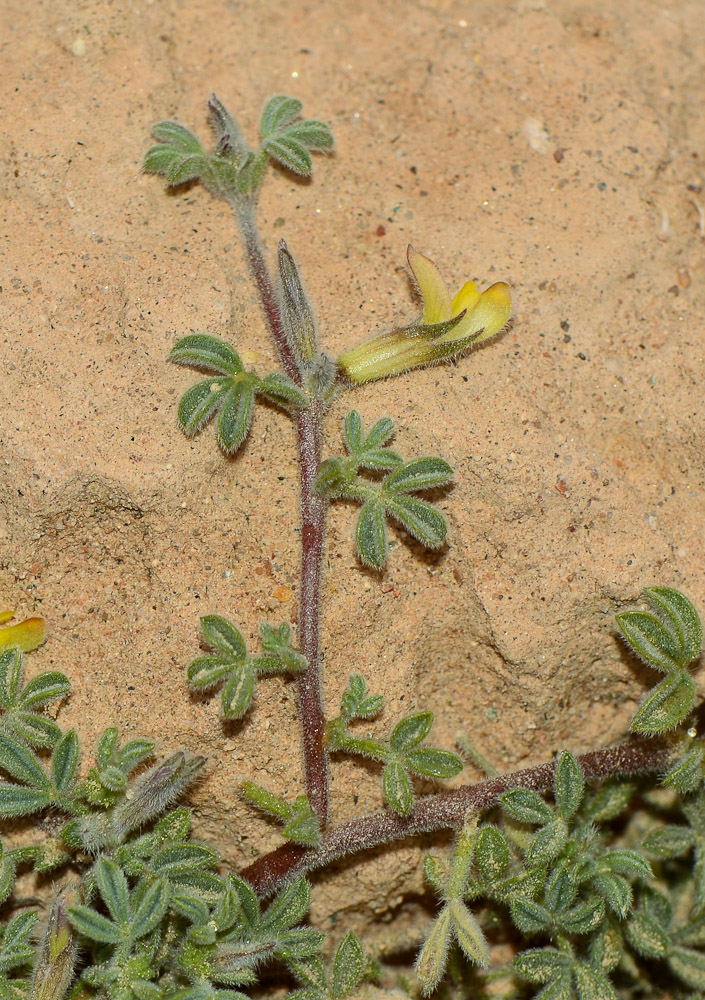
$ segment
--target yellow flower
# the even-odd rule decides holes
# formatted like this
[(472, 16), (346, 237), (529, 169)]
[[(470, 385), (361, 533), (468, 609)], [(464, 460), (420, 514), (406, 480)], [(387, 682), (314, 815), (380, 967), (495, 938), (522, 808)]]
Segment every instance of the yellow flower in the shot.
[[(40, 617), (33, 617), (15, 625), (0, 628), (0, 651), (12, 647), (19, 647), (22, 651), (27, 652), (36, 648), (46, 640), (46, 628), (44, 619)], [(6, 621), (12, 618), (16, 612), (10, 610), (0, 612), (0, 622)]]
[(461, 354), (469, 347), (491, 338), (505, 326), (511, 315), (511, 300), (508, 284), (497, 282), (480, 294), (472, 281), (466, 282), (453, 298), (437, 265), (409, 245), (407, 259), (424, 304), (422, 321), (409, 327), (393, 330), (378, 335), (344, 352), (338, 359), (339, 366), (351, 382), (359, 383), (399, 373)]

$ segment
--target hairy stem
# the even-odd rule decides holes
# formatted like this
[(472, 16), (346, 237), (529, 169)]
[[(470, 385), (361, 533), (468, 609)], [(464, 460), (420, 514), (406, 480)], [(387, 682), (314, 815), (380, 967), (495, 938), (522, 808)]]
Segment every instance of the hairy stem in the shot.
[[(301, 412), (297, 418), (302, 532), (298, 634), (299, 645), (308, 665), (306, 671), (297, 678), (306, 789), (309, 800), (323, 830), (327, 824), (329, 789), (328, 758), (323, 739), (325, 724), (321, 688), (320, 617), (320, 593), (325, 535), (326, 502), (314, 492), (314, 485), (320, 463), (323, 404), (314, 399), (309, 407)], [(278, 297), (269, 272), (258, 231), (252, 202), (239, 199), (232, 203), (248, 260), (282, 367), (287, 375), (299, 385), (303, 384), (302, 375), (287, 337)]]
[[(323, 868), (344, 857), (421, 834), (460, 827), (469, 811), (481, 812), (493, 805), (501, 794), (511, 789), (521, 787), (543, 792), (553, 788), (556, 761), (551, 760), (535, 767), (505, 774), (417, 801), (408, 817), (401, 817), (390, 810), (376, 813), (343, 824), (332, 830), (318, 848), (310, 849), (293, 844), (286, 844), (253, 862), (240, 873), (261, 897), (269, 896), (293, 879)], [(631, 743), (589, 752), (578, 757), (585, 777), (588, 781), (615, 776), (662, 771), (668, 763), (671, 751), (667, 745), (654, 740), (641, 740)]]

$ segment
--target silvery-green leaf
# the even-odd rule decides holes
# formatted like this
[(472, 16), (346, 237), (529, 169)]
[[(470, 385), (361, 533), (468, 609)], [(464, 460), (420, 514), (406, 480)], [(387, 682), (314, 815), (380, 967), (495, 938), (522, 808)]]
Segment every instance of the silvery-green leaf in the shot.
[(254, 409), (254, 388), (252, 382), (244, 378), (237, 381), (225, 392), (220, 409), (217, 426), (218, 443), (227, 454), (232, 454), (241, 446), (248, 434)]
[(285, 136), (275, 138), (271, 137), (265, 140), (262, 147), (270, 157), (291, 171), (303, 176), (310, 176), (313, 167), (311, 155), (305, 147), (295, 140)]
[(367, 501), (362, 507), (358, 516), (356, 528), (356, 544), (358, 553), (362, 562), (377, 569), (381, 569), (386, 562), (388, 551), (388, 545), (384, 512), (384, 508), (378, 499), (373, 499)]
[(689, 599), (678, 590), (666, 587), (651, 587), (644, 590), (644, 597), (661, 615), (664, 622), (676, 639), (681, 651), (680, 663), (684, 666), (690, 663), (700, 655), (703, 639), (702, 625), (697, 610)]
[(452, 915), (449, 907), (445, 906), (438, 915), (422, 948), (416, 963), (416, 973), (420, 983), (423, 995), (427, 996), (432, 993), (445, 971), (449, 946), (452, 939)]
[(159, 142), (168, 144), (184, 153), (205, 155), (205, 151), (202, 146), (199, 139), (186, 127), (175, 121), (163, 121), (152, 127), (152, 134)]
[(113, 860), (105, 857), (101, 857), (96, 868), (96, 879), (103, 899), (114, 922), (122, 928), (127, 929), (131, 916), (127, 881), (123, 872)]
[(574, 815), (580, 805), (585, 785), (581, 768), (576, 758), (567, 751), (563, 751), (556, 766), (556, 770), (554, 782), (554, 787), (557, 811), (562, 818), (567, 820)]
[(403, 766), (397, 761), (391, 761), (385, 767), (383, 773), (383, 790), (385, 800), (392, 809), (400, 815), (405, 816), (410, 812), (413, 805), (414, 796), (410, 780)]
[(436, 549), (443, 545), (447, 532), (447, 524), (444, 517), (437, 509), (427, 502), (417, 498), (404, 495), (389, 494), (385, 492), (383, 496), (384, 506), (388, 514), (403, 526), (405, 530), (427, 548)]
[(191, 437), (198, 433), (211, 418), (221, 405), (231, 382), (230, 377), (215, 377), (197, 383), (192, 386), (182, 395), (177, 408), (177, 418), (182, 429), (187, 436)]
[(463, 769), (464, 765), (462, 759), (453, 752), (433, 747), (419, 747), (404, 754), (404, 763), (412, 771), (417, 774), (436, 779), (447, 780), (459, 774)]
[(234, 669), (221, 694), (221, 708), (224, 719), (237, 719), (242, 717), (250, 707), (254, 695), (255, 685), (255, 678), (254, 673), (247, 663)]
[(332, 149), (334, 145), (334, 138), (331, 130), (327, 124), (316, 120), (308, 119), (290, 124), (284, 131), (279, 133), (277, 138), (297, 142), (307, 149), (317, 151), (326, 151)]
[(353, 931), (349, 931), (339, 945), (335, 955), (330, 989), (332, 1000), (343, 1000), (358, 986), (365, 972), (365, 957), (363, 948), (359, 939)]
[(76, 774), (79, 758), (79, 749), (78, 738), (75, 730), (70, 730), (63, 736), (56, 746), (52, 755), (51, 764), (52, 776), (55, 788), (61, 793), (65, 793), (70, 789)]
[(465, 955), (469, 960), (482, 967), (490, 965), (490, 958), (488, 946), (484, 935), (477, 921), (464, 903), (459, 900), (452, 900), (450, 904), (453, 926), (458, 942)]
[(269, 100), (263, 110), (260, 123), (260, 131), (262, 139), (268, 138), (276, 131), (289, 125), (300, 115), (303, 106), (301, 100), (283, 95), (277, 95)]
[(623, 637), (634, 653), (650, 666), (665, 673), (670, 674), (681, 666), (682, 652), (675, 638), (656, 615), (642, 611), (628, 611), (616, 615), (615, 620)]
[(237, 352), (224, 340), (207, 334), (192, 334), (181, 339), (173, 346), (168, 360), (178, 364), (206, 370), (222, 376), (235, 376), (244, 371), (244, 366)]
[(231, 660), (242, 664), (247, 656), (247, 647), (243, 635), (233, 622), (222, 616), (213, 614), (204, 616), (200, 619), (201, 632), (206, 643)]
[(45, 671), (33, 678), (25, 685), (20, 694), (17, 702), (19, 707), (26, 711), (36, 709), (52, 701), (66, 697), (71, 693), (71, 686), (66, 675), (57, 671)]
[(398, 752), (409, 750), (415, 747), (425, 739), (433, 725), (433, 712), (421, 712), (406, 717), (396, 724), (390, 736), (390, 745), (393, 751)]
[(0, 767), (15, 779), (39, 789), (47, 790), (51, 789), (51, 782), (35, 754), (27, 747), (5, 734), (0, 733)]
[(452, 481), (453, 475), (453, 469), (445, 460), (435, 457), (421, 457), (407, 462), (391, 473), (384, 481), (385, 492), (408, 493), (443, 486)]
[(690, 675), (682, 669), (665, 677), (648, 695), (632, 719), (630, 727), (632, 731), (648, 735), (654, 735), (672, 729), (685, 719), (693, 709), (696, 693), (695, 683)]

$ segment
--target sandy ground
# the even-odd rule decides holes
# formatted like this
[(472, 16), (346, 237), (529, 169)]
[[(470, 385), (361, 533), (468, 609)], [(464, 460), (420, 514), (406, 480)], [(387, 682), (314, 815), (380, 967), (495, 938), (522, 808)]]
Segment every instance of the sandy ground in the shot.
[[(328, 453), (340, 450), (339, 422), (352, 404), (370, 421), (386, 413), (398, 419), (397, 448), (406, 456), (439, 453), (455, 464), (458, 484), (439, 501), (451, 524), (448, 548), (429, 558), (399, 535), (385, 575), (359, 571), (352, 548), (353, 508), (332, 511), (324, 594), (325, 700), (332, 715), (352, 669), (388, 698), (384, 730), (400, 713), (422, 707), (437, 712), (436, 741), (449, 747), (459, 731), (471, 737), (501, 769), (537, 761), (564, 745), (578, 751), (618, 738), (650, 678), (627, 659), (615, 636), (612, 614), (652, 582), (681, 587), (704, 609), (703, 536), (705, 206), (702, 83), (705, 66), (703, 1), (606, 3), (368, 0), (284, 5), (251, 1), (5, 2), (2, 6), (2, 407), (0, 419), (0, 603), (47, 617), (51, 636), (28, 667), (65, 669), (76, 687), (60, 721), (78, 727), (88, 753), (105, 725), (209, 754), (208, 776), (195, 795), (197, 834), (216, 841), (231, 864), (242, 865), (277, 842), (277, 832), (238, 801), (237, 782), (248, 776), (280, 792), (295, 790), (300, 771), (294, 686), (278, 677), (263, 682), (246, 722), (222, 728), (211, 700), (188, 697), (182, 669), (198, 651), (199, 614), (230, 614), (254, 643), (260, 619), (295, 621), (297, 598), (296, 472), (293, 431), (282, 413), (259, 407), (250, 441), (234, 461), (223, 460), (209, 431), (189, 442), (177, 431), (174, 406), (193, 376), (164, 363), (174, 339), (196, 330), (226, 335), (266, 373), (274, 359), (227, 207), (196, 186), (167, 195), (161, 180), (138, 173), (152, 123), (172, 116), (207, 136), (206, 101), (215, 90), (254, 140), (260, 106), (273, 93), (291, 93), (335, 129), (337, 155), (317, 161), (312, 185), (273, 171), (261, 192), (260, 221), (269, 253), (285, 235), (316, 304), (325, 346), (333, 353), (375, 331), (411, 320), (419, 311), (404, 266), (408, 241), (434, 258), (456, 288), (467, 278), (512, 283), (516, 317), (504, 336), (457, 364), (370, 386), (338, 399), (328, 424)], [(318, 881), (313, 912), (325, 927), (343, 909), (386, 918), (421, 884), (418, 847), (408, 845)], [(337, 761), (332, 770), (335, 821), (381, 804), (375, 770)]]

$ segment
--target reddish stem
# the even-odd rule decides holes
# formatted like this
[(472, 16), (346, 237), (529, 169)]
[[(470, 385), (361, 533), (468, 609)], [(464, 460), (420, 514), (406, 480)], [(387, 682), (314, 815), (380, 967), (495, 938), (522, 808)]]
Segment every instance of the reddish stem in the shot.
[[(288, 843), (259, 858), (239, 873), (248, 880), (260, 897), (267, 897), (294, 879), (328, 866), (344, 857), (421, 834), (460, 827), (468, 812), (481, 812), (493, 805), (501, 794), (510, 789), (519, 787), (544, 792), (553, 788), (555, 761), (551, 760), (535, 767), (505, 774), (420, 800), (407, 817), (401, 817), (390, 810), (368, 815), (341, 825), (331, 831), (318, 848), (312, 849)], [(671, 751), (666, 745), (653, 740), (641, 740), (627, 744), (589, 752), (578, 757), (585, 778), (589, 781), (613, 776), (661, 771), (667, 766)]]
[[(307, 662), (307, 670), (297, 677), (306, 791), (310, 803), (318, 818), (322, 830), (327, 824), (329, 791), (328, 758), (323, 739), (325, 723), (321, 689), (320, 622), (320, 591), (323, 561), (326, 503), (315, 493), (314, 486), (320, 463), (322, 421), (324, 413), (322, 405), (315, 399), (308, 408), (300, 412), (297, 420), (302, 531), (300, 579), (300, 607), (298, 623), (298, 637), (301, 651)], [(284, 371), (300, 387), (303, 383), (303, 378), (287, 336), (281, 313), (279, 298), (272, 282), (258, 232), (252, 203), (238, 200), (233, 205), (247, 256), (272, 336)]]

